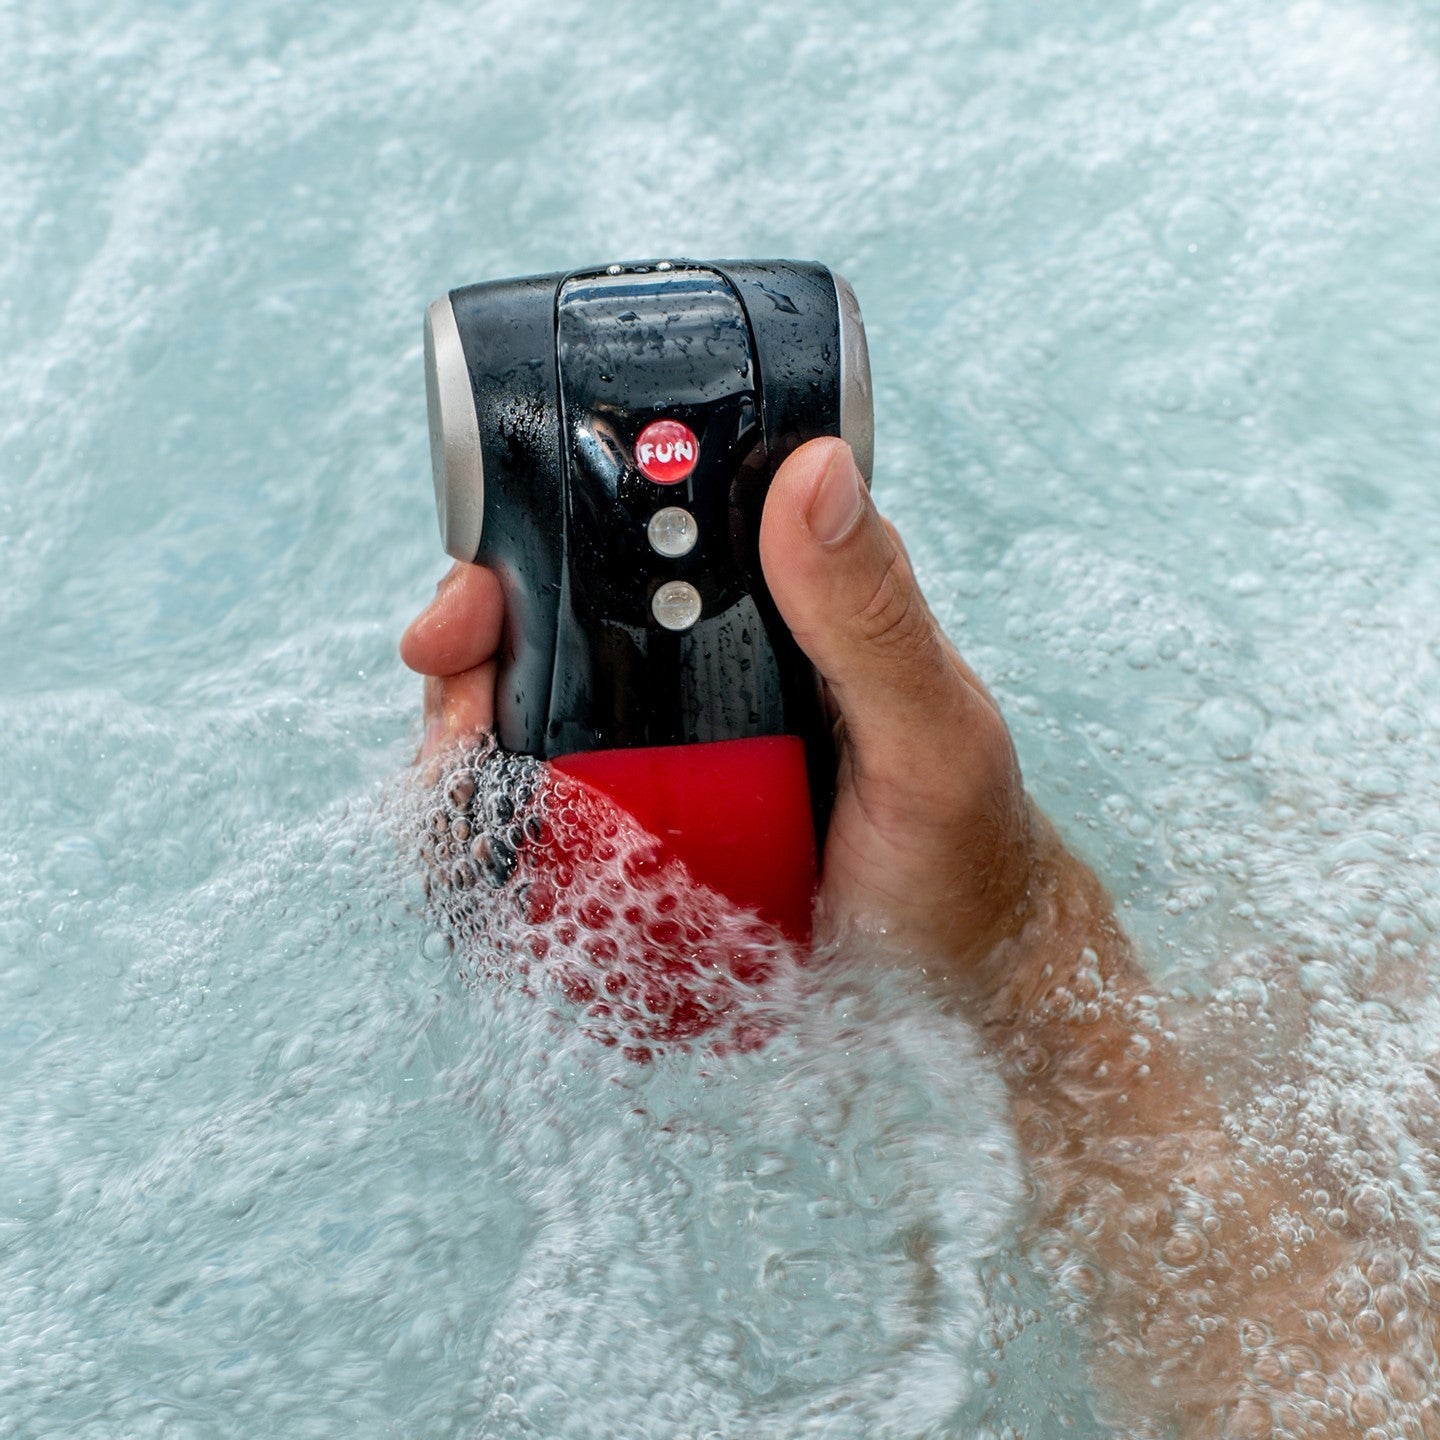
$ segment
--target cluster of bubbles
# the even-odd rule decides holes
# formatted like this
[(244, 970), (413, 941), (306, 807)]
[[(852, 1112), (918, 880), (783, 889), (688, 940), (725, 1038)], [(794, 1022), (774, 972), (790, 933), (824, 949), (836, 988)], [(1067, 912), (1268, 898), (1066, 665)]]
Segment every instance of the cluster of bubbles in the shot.
[[(636, 847), (617, 833), (612, 854), (565, 852), (592, 880), (559, 884), (551, 916), (526, 900), (525, 821), (550, 794), (529, 765), (488, 755), (459, 760), (436, 790), (409, 780), (250, 842), (246, 858), (102, 905), (92, 889), (32, 917), (34, 892), (0, 910), (6, 928), (48, 937), (74, 1004), (65, 1026), (8, 1027), (0, 1123), (14, 1162), (0, 1176), (0, 1435), (21, 1440), (398, 1434), (418, 1439), (814, 1434), (846, 1440), (956, 1428), (973, 1400), (972, 1352), (984, 1312), (979, 1268), (1001, 1244), (1019, 1191), (999, 1087), (963, 1025), (944, 1018), (886, 967), (853, 956), (802, 969), (757, 930), (754, 963), (695, 1023), (688, 977), (664, 1004), (618, 988), (607, 1017), (562, 974), (603, 973), (585, 942), (623, 927), (558, 929), (570, 901), (621, 884)], [(476, 787), (460, 807), (490, 829), (493, 867), (458, 887), (428, 819), (437, 806), (453, 813), (462, 770)], [(729, 957), (755, 922), (732, 915)], [(18, 994), (16, 1019), (48, 1013)]]
[(584, 1032), (640, 1062), (650, 1058), (653, 1046), (680, 1043), (703, 1035), (711, 1046), (754, 1048), (778, 1023), (762, 999), (779, 973), (801, 964), (805, 952), (776, 930), (695, 881), (683, 864), (599, 792), (528, 757), (512, 755), (487, 742), (480, 750), (455, 757), (441, 776), (423, 819), (420, 859), (468, 979), (499, 979), (558, 996), (578, 1009)]
[[(0, 251), (0, 667), (6, 740), (0, 821), (0, 1437), (328, 1436), (956, 1434), (987, 1440), (1126, 1433), (1131, 1422), (1096, 1412), (1079, 1339), (1112, 1293), (1091, 1241), (1107, 1216), (1194, 1299), (1171, 1341), (1243, 1341), (1246, 1395), (1216, 1401), (1214, 1428), (1304, 1433), (1323, 1405), (1355, 1434), (1434, 1434), (1424, 1335), (1435, 1296), (1437, 1021), (1429, 989), (1440, 922), (1440, 655), (1434, 635), (1440, 223), (1432, 184), (1438, 18), (1429, 0), (1010, 4), (706, 4), (685, 17), (708, 83), (676, 87), (654, 63), (668, 8), (491, 0), (345, 8), (181, 0), (160, 12), (87, 0), (0, 10), (0, 211), (15, 242)], [(1133, 1226), (1115, 1193), (1078, 1200), (1054, 1234), (1004, 1231), (1012, 1175), (998, 1097), (963, 1033), (859, 958), (800, 968), (782, 941), (682, 885), (644, 845), (522, 762), (469, 758), (472, 789), (342, 806), (400, 758), (414, 702), (392, 642), (434, 560), (418, 355), (420, 306), (448, 284), (630, 255), (792, 252), (797, 240), (855, 281), (870, 322), (880, 426), (876, 495), (904, 532), (937, 611), (1003, 704), (1040, 801), (1099, 865), (1222, 1106), (1226, 1148), (1290, 1196), (1254, 1244), (1225, 1186), (1190, 1184)], [(1310, 1265), (1316, 1324), (1298, 1340), (1209, 1305), (1195, 1276), (1242, 1251), (1276, 1288)], [(1179, 1150), (1112, 1147), (1107, 1162), (1131, 1175), (1185, 1167)], [(1066, 1041), (1082, 1051), (1096, 998), (1071, 995)], [(1155, 1333), (1108, 1337), (1142, 1366), (1165, 1348)], [(1060, 1140), (1031, 1114), (1019, 1134), (1034, 1155)], [(552, 880), (587, 850), (607, 879)], [(402, 812), (400, 863), (378, 831)], [(1096, 1104), (1125, 1081), (1087, 1076)], [(1016, 1057), (1038, 1076), (1056, 1047)]]
[[(1419, 1005), (1412, 1033), (1356, 998), (1281, 1061), (1263, 1050), (1238, 1062), (1233, 1045), (1255, 1037), (1230, 1019), (1231, 1011), (1260, 1006), (1264, 995), (1233, 980), (1225, 1001), (1194, 1011), (1178, 1037), (1154, 997), (1112, 994), (1083, 956), (1069, 983), (1055, 986), (1033, 1012), (1046, 1027), (1047, 1045), (1015, 1039), (1004, 1059), (1016, 1086), (1018, 1135), (1041, 1190), (1038, 1227), (1021, 1230), (1029, 1246), (1002, 1258), (987, 1277), (990, 1317), (981, 1369), (998, 1388), (997, 1411), (1009, 1420), (985, 1435), (1060, 1435), (1074, 1422), (1074, 1401), (1039, 1407), (1002, 1378), (1049, 1346), (1057, 1321), (1093, 1338), (1087, 1365), (1100, 1387), (1081, 1412), (1114, 1435), (1214, 1434), (1229, 1439), (1353, 1435), (1369, 1440), (1426, 1440), (1440, 1434), (1440, 1257), (1431, 1222), (1440, 1188), (1440, 1071), (1435, 1060), (1436, 1004)], [(1158, 1090), (1143, 1084), (1163, 1054)], [(1101, 1020), (1110, 1034), (1095, 1044)]]
[(525, 1436), (797, 1434), (844, 1437), (961, 1433), (983, 1388), (969, 1362), (983, 1318), (980, 1265), (998, 1250), (1019, 1191), (996, 1080), (957, 1021), (946, 1019), (877, 957), (824, 953), (807, 962), (773, 930), (700, 885), (624, 814), (579, 783), (489, 745), (447, 758), (432, 782), (394, 803), (399, 834), (417, 853), (439, 942), (429, 946), (471, 995), (474, 1016), (507, 1029), (503, 1075), (488, 1048), (448, 1077), (532, 1220), (522, 1265), (480, 1359), (478, 1384), (494, 1434)]

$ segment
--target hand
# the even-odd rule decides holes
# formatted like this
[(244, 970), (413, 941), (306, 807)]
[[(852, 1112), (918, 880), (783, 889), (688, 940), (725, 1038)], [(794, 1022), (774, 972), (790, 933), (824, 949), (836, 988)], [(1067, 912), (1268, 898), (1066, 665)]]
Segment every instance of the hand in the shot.
[[(1376, 1364), (1401, 1399), (1425, 1398), (1418, 1423), (1440, 1428), (1433, 1378), (1436, 1351), (1427, 1313), (1405, 1337), (1396, 1328), (1372, 1355), (1310, 1327), (1355, 1255), (1356, 1237), (1324, 1231), (1285, 1243), (1273, 1217), (1303, 1215), (1312, 1173), (1274, 1172), (1235, 1151), (1209, 1080), (1187, 1060), (1164, 1023), (1101, 884), (1027, 804), (1009, 736), (993, 701), (943, 635), (924, 602), (896, 533), (876, 512), (842, 443), (818, 439), (783, 464), (768, 496), (761, 533), (761, 560), (779, 610), (827, 684), (838, 736), (837, 798), (824, 848), (818, 935), (867, 930), (912, 953), (981, 1027), (1011, 1089), (1019, 1134), (1041, 1193), (1037, 1222), (1086, 1276), (1104, 1275), (1085, 1316), (1099, 1337), (1094, 1370), (1122, 1412), (1188, 1436), (1270, 1433), (1272, 1406), (1309, 1415), (1312, 1435), (1355, 1435), (1358, 1416), (1385, 1413)], [(425, 756), (477, 735), (491, 723), (502, 600), (495, 576), (474, 566), (456, 566), (401, 642), (405, 662), (427, 675)], [(1246, 1317), (1274, 1336), (1264, 1355), (1315, 1356), (1310, 1370), (1260, 1375), (1238, 1335)], [(1209, 1206), (1225, 1220), (1209, 1247), (1193, 1245), (1186, 1226)], [(1328, 1377), (1323, 1405), (1309, 1386), (1316, 1376)]]
[[(780, 467), (766, 503), (760, 540), (762, 564), (779, 611), (824, 679), (835, 718), (838, 764), (836, 800), (823, 853), (817, 932), (823, 940), (860, 928), (963, 972), (1024, 923), (1035, 851), (1031, 822), (1009, 734), (993, 700), (948, 642), (923, 599), (898, 535), (878, 514), (860, 479), (847, 445), (823, 438), (803, 446)], [(426, 678), (423, 760), (490, 727), (503, 603), (496, 576), (479, 566), (455, 565), (401, 640), (401, 658)]]

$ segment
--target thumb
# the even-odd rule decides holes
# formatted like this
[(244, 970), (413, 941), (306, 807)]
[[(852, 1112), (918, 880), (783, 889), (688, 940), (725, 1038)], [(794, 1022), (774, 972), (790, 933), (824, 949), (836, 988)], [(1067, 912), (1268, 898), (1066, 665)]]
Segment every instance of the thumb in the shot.
[(1015, 751), (997, 706), (948, 641), (925, 602), (896, 533), (879, 515), (862, 483), (847, 445), (827, 438), (804, 445), (779, 468), (767, 497), (759, 542), (765, 577), (782, 617), (826, 683), (840, 714), (836, 798), (825, 843), (819, 911), (839, 934), (852, 922), (878, 926), (893, 939), (969, 965), (1021, 922), (1033, 867), (1033, 847)]
[(947, 642), (924, 600), (902, 546), (869, 497), (848, 446), (836, 439), (819, 439), (800, 447), (779, 469), (768, 495), (761, 528), (760, 552), (767, 583), (784, 620), (825, 681), (842, 716), (848, 746), (871, 765), (889, 755), (898, 761), (917, 744), (933, 755), (936, 742), (954, 731), (974, 705), (989, 707), (989, 698)]

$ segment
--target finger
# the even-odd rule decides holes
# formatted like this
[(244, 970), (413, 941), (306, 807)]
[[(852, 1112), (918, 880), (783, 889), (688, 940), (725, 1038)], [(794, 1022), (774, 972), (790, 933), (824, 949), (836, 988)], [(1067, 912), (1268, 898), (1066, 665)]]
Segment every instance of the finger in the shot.
[(455, 745), (474, 741), (493, 726), (496, 662), (493, 658), (480, 665), (457, 675), (426, 677), (424, 692), (425, 732), (416, 761), (421, 762)]
[(457, 563), (441, 581), (432, 602), (411, 622), (400, 642), (400, 657), (410, 669), (429, 676), (458, 676), (493, 658), (499, 647), (504, 604), (498, 580), (492, 571), (479, 566)]
[(948, 643), (925, 602), (898, 537), (877, 512), (861, 480), (847, 445), (825, 438), (803, 446), (782, 465), (773, 482), (762, 521), (761, 555), (767, 581), (781, 614), (833, 694), (849, 742), (869, 764), (906, 764), (911, 752), (937, 754), (937, 747), (961, 738), (967, 717), (979, 707), (990, 711), (988, 697)]

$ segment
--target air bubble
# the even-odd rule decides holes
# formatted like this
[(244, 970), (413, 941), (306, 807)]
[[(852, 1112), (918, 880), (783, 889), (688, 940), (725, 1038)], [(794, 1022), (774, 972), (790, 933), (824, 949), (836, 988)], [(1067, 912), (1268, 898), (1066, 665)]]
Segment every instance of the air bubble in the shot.
[(1259, 1396), (1246, 1396), (1239, 1400), (1231, 1409), (1225, 1420), (1222, 1433), (1226, 1440), (1257, 1440), (1273, 1435), (1272, 1413), (1269, 1404)]
[(1043, 1046), (1031, 1045), (1024, 1048), (1015, 1059), (1016, 1069), (1025, 1077), (1032, 1078), (1042, 1073), (1048, 1068), (1050, 1061), (1050, 1054)]
[(1403, 1290), (1395, 1283), (1388, 1283), (1379, 1287), (1375, 1292), (1374, 1301), (1375, 1308), (1380, 1315), (1387, 1320), (1393, 1319), (1405, 1310), (1405, 1298)]
[(1359, 787), (1364, 794), (1372, 798), (1389, 798), (1401, 794), (1404, 788), (1403, 779), (1397, 771), (1385, 766), (1371, 766), (1362, 771), (1357, 782)]
[(1391, 1215), (1391, 1205), (1389, 1197), (1381, 1187), (1370, 1183), (1353, 1188), (1346, 1197), (1346, 1211), (1356, 1222), (1368, 1227), (1380, 1227), (1387, 1223)]
[(1231, 982), (1229, 987), (1232, 997), (1239, 1003), (1255, 1009), (1262, 1009), (1267, 1006), (1269, 999), (1268, 988), (1263, 980), (1252, 976), (1240, 976)]
[(1125, 648), (1125, 659), (1128, 666), (1136, 670), (1144, 670), (1153, 666), (1158, 658), (1158, 652), (1153, 641), (1145, 636), (1131, 641)]
[(1333, 965), (1318, 960), (1301, 965), (1298, 976), (1301, 992), (1309, 999), (1330, 998), (1340, 998), (1344, 993), (1339, 974)]
[(1351, 1411), (1354, 1421), (1361, 1426), (1381, 1426), (1388, 1420), (1390, 1408), (1385, 1396), (1379, 1389), (1373, 1386), (1363, 1386), (1357, 1389), (1351, 1401)]
[(1209, 1241), (1199, 1231), (1186, 1228), (1177, 1230), (1161, 1245), (1160, 1256), (1165, 1265), (1178, 1269), (1194, 1267), (1209, 1252)]
[(1343, 1277), (1331, 1287), (1331, 1302), (1340, 1314), (1353, 1317), (1369, 1304), (1371, 1297), (1371, 1289), (1359, 1275), (1350, 1274)]
[(1265, 717), (1260, 708), (1240, 697), (1227, 697), (1207, 701), (1199, 711), (1199, 724), (1208, 736), (1216, 754), (1223, 760), (1234, 761), (1246, 759), (1252, 754), (1257, 739), (1265, 726)]
[(1433, 1378), (1415, 1360), (1405, 1355), (1394, 1355), (1383, 1361), (1383, 1369), (1386, 1379), (1395, 1398), (1404, 1402), (1416, 1402), (1425, 1398), (1433, 1389)]
[(1283, 1357), (1273, 1349), (1266, 1348), (1259, 1351), (1254, 1355), (1247, 1366), (1247, 1372), (1251, 1378), (1272, 1385), (1277, 1384), (1290, 1372)]

